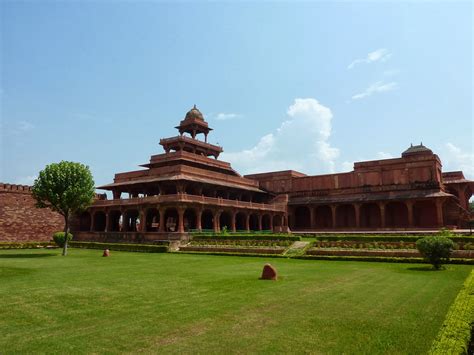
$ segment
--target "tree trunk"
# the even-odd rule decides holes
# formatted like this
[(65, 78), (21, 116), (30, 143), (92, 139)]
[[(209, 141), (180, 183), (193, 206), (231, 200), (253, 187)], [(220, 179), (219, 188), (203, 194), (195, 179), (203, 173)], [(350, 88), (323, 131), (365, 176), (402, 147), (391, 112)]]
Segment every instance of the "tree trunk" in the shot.
[(64, 237), (65, 235), (64, 242), (63, 250), (62, 254), (63, 256), (67, 256), (68, 240), (67, 236), (68, 236), (69, 225), (68, 222), (68, 214), (64, 215), (65, 222)]

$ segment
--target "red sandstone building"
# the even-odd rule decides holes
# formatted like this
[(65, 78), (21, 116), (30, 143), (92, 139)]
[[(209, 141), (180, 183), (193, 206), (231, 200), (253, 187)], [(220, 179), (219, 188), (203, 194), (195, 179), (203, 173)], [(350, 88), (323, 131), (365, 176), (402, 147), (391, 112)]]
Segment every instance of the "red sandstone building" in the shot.
[(165, 238), (181, 237), (190, 230), (239, 231), (336, 230), (366, 230), (439, 228), (443, 226), (463, 227), (469, 217), (468, 202), (474, 190), (474, 182), (465, 179), (462, 172), (442, 172), (440, 158), (423, 145), (409, 147), (399, 158), (355, 163), (353, 172), (315, 176), (309, 176), (292, 170), (240, 176), (227, 162), (217, 160), (223, 148), (206, 142), (211, 130), (200, 111), (194, 106), (177, 127), (180, 135), (159, 140), (166, 153), (151, 156), (149, 163), (141, 165), (146, 169), (116, 174), (113, 183), (98, 188), (112, 192), (113, 199), (99, 199), (76, 220), (76, 239), (113, 240), (155, 240)]

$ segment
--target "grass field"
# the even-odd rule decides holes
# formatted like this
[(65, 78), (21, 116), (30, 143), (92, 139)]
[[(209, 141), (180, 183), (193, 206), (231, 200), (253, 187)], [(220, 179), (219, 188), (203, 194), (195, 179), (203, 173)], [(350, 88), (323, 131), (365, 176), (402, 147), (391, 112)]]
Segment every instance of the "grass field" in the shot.
[[(463, 265), (449, 265), (446, 270), (438, 272), (428, 271), (428, 266), (404, 264), (274, 259), (239, 257), (113, 252), (110, 258), (101, 258), (101, 251), (71, 249), (69, 257), (61, 257), (58, 250), (0, 250), (0, 353), (133, 353), (137, 352), (198, 353), (266, 353), (275, 352), (298, 353), (384, 353), (413, 354), (426, 353), (435, 337), (452, 302), (472, 267)], [(265, 262), (271, 262), (278, 270), (282, 280), (275, 282), (257, 280)]]

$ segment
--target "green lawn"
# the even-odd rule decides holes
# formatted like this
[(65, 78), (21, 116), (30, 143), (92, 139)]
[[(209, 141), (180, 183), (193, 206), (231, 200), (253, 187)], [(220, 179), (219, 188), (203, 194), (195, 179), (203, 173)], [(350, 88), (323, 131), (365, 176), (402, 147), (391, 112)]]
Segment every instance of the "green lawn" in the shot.
[[(239, 257), (113, 252), (111, 258), (101, 258), (101, 250), (85, 250), (71, 249), (68, 257), (61, 257), (58, 250), (0, 250), (0, 353), (133, 353), (137, 352), (196, 353), (266, 353), (275, 352), (298, 353), (379, 353), (418, 354), (428, 350), (442, 323), (449, 307), (470, 271), (472, 266), (452, 265), (440, 272), (426, 271), (427, 266), (403, 264), (275, 259)], [(264, 262), (271, 262), (278, 270), (282, 280), (276, 282), (258, 280)]]

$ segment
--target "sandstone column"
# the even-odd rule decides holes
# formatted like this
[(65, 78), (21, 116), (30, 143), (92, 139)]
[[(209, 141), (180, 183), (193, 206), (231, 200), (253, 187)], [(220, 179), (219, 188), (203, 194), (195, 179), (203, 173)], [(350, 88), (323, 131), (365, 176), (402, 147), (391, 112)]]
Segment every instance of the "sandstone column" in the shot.
[(359, 203), (355, 203), (354, 205), (353, 203), (355, 214), (355, 218), (356, 228), (360, 228), (360, 211), (361, 205)]
[(184, 215), (185, 209), (181, 207), (179, 207), (178, 210), (178, 233), (184, 233)]
[(165, 220), (166, 208), (159, 208), (160, 220), (159, 228), (159, 232), (163, 233), (164, 232), (166, 231)]
[(196, 228), (200, 233), (202, 230), (201, 220), (202, 218), (202, 209), (198, 209), (196, 213)]
[(413, 207), (414, 203), (413, 201), (406, 201), (405, 203), (407, 208), (408, 216), (408, 226), (413, 228), (414, 224)]

